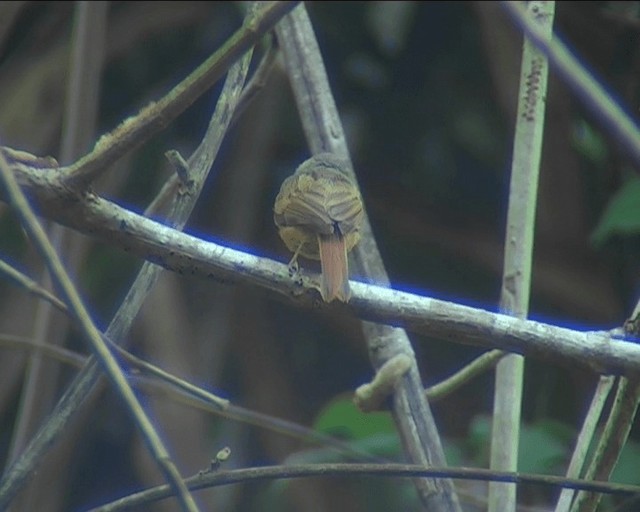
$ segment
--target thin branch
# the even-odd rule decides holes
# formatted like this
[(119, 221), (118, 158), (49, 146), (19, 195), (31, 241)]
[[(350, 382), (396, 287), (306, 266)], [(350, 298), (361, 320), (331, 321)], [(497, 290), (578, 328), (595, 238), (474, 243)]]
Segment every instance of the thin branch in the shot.
[[(567, 478), (578, 478), (582, 472), (584, 464), (596, 433), (596, 429), (606, 401), (610, 394), (616, 378), (612, 376), (601, 376), (599, 381), (588, 411), (579, 434), (566, 474)], [(563, 489), (561, 493), (555, 508), (555, 512), (569, 512), (575, 491), (571, 489)]]
[(53, 294), (26, 275), (4, 261), (5, 260), (0, 259), (0, 273), (4, 274), (9, 279), (22, 288), (34, 295), (45, 300), (62, 312), (68, 312), (67, 305)]
[[(105, 339), (135, 368), (147, 373), (152, 376), (132, 376), (131, 380), (136, 386), (157, 394), (162, 393), (170, 399), (233, 421), (251, 425), (325, 448), (330, 448), (354, 461), (361, 461), (382, 463), (388, 461), (353, 447), (350, 443), (297, 423), (232, 404), (227, 400), (178, 377), (134, 356), (112, 342)], [(25, 337), (5, 334), (0, 334), (0, 344), (5, 348), (27, 350), (41, 350), (43, 354), (57, 361), (82, 369), (88, 361), (88, 357), (58, 346), (46, 345), (39, 347), (31, 340)]]
[[(290, 80), (309, 147), (314, 155), (326, 151), (334, 153), (351, 162), (344, 132), (328, 81), (324, 64), (304, 3), (296, 8), (275, 27), (284, 56)], [(446, 461), (434, 419), (425, 396), (414, 353), (407, 335), (403, 330), (369, 322), (363, 322), (363, 330), (368, 343), (370, 358), (374, 367), (377, 371), (397, 356), (406, 356), (410, 362), (410, 368), (397, 383), (393, 395), (393, 414), (408, 459), (416, 463), (427, 465), (446, 466)], [(359, 272), (371, 281), (388, 285), (389, 280), (365, 211), (361, 241), (354, 251)], [(416, 480), (416, 487), (423, 502), (429, 510), (456, 511), (460, 509), (452, 482), (448, 480)], [(352, 167), (349, 172), (357, 183)]]
[(278, 1), (265, 3), (263, 7), (254, 17), (246, 18), (245, 22), (224, 45), (157, 103), (152, 103), (140, 111), (136, 116), (126, 119), (116, 129), (100, 138), (92, 152), (68, 167), (60, 169), (61, 178), (69, 186), (82, 186), (91, 182), (109, 165), (129, 151), (141, 144), (163, 128), (185, 110), (224, 75), (231, 65), (235, 61), (246, 52), (288, 12), (295, 6), (298, 2)]
[[(640, 486), (599, 482), (536, 474), (523, 474), (512, 472), (499, 472), (477, 468), (444, 468), (402, 464), (339, 464), (309, 464), (289, 466), (271, 466), (233, 470), (224, 470), (209, 472), (204, 471), (186, 481), (189, 488), (194, 490), (242, 482), (281, 479), (320, 477), (392, 477), (413, 478), (418, 477), (441, 478), (451, 478), (475, 481), (498, 481), (522, 484), (529, 484), (558, 487), (566, 487), (606, 493), (614, 495), (628, 495), (640, 493)], [(171, 493), (167, 486), (158, 486), (120, 499), (90, 510), (89, 512), (117, 512), (170, 497)]]
[[(515, 134), (505, 241), (505, 250), (500, 302), (500, 311), (523, 318), (527, 316), (529, 307), (535, 216), (544, 126), (548, 76), (548, 63), (546, 58), (526, 37), (523, 43)], [(496, 367), (490, 457), (490, 467), (495, 470), (512, 471), (517, 469), (524, 373), (524, 360), (521, 355), (509, 354), (499, 361)], [(493, 483), (489, 485), (488, 512), (506, 512), (515, 511), (517, 505), (516, 486)], [(534, 1), (526, 3), (527, 13), (550, 38), (552, 33), (555, 5), (554, 1)]]
[(230, 405), (229, 401), (215, 395), (169, 373), (156, 366), (151, 364), (123, 349), (111, 341), (107, 340), (110, 343), (111, 347), (124, 358), (128, 362), (135, 367), (146, 372), (167, 383), (181, 391), (205, 401), (215, 407), (220, 411), (226, 410)]
[(54, 281), (59, 287), (67, 303), (80, 325), (85, 336), (102, 367), (125, 404), (165, 477), (175, 492), (184, 510), (197, 511), (197, 507), (161, 440), (127, 382), (126, 378), (115, 359), (102, 340), (100, 334), (91, 319), (57, 254), (50, 244), (46, 234), (34, 214), (2, 154), (0, 154), (0, 176), (12, 204), (23, 221), (23, 225), (45, 261)]
[[(72, 47), (64, 113), (60, 160), (64, 163), (70, 162), (81, 155), (86, 150), (94, 136), (96, 127), (100, 87), (105, 50), (105, 37), (107, 25), (108, 2), (102, 1), (90, 2), (82, 1), (76, 3), (71, 41)], [(28, 440), (37, 429), (37, 424), (53, 406), (55, 386), (50, 385), (56, 378), (57, 368), (53, 367), (48, 371), (43, 367), (43, 359), (40, 351), (34, 351), (30, 355), (21, 392), (19, 409), (7, 460), (10, 464), (24, 448)], [(51, 302), (39, 302), (36, 307), (33, 324), (33, 340), (40, 345), (63, 344), (69, 324), (64, 322), (61, 329), (54, 329), (57, 319), (52, 315)], [(79, 255), (78, 245), (71, 247), (69, 243), (73, 235), (59, 225), (55, 224), (49, 228), (49, 238), (57, 253), (65, 255)], [(45, 267), (41, 280), (44, 290), (51, 287), (51, 277)], [(71, 270), (79, 258), (72, 257), (68, 260)], [(25, 500), (33, 500), (37, 492), (30, 492)], [(31, 508), (29, 501), (18, 506)]]
[(74, 25), (73, 44), (65, 104), (62, 144), (60, 152), (60, 161), (63, 165), (71, 162), (83, 154), (93, 139), (97, 123), (99, 99), (101, 87), (102, 70), (105, 58), (105, 46), (109, 2), (101, 1), (92, 2), (84, 1), (77, 3)]
[[(623, 448), (628, 438), (640, 401), (640, 383), (637, 378), (629, 379), (623, 377), (619, 379), (613, 404), (585, 476), (588, 480), (601, 480), (605, 481), (609, 479), (618, 461)], [(578, 512), (593, 512), (598, 508), (602, 495), (596, 493), (583, 491), (578, 494), (572, 506), (572, 510)]]
[(35, 351), (41, 351), (43, 355), (48, 357), (56, 361), (70, 365), (76, 368), (82, 368), (87, 361), (87, 357), (65, 348), (50, 344), (41, 345), (29, 338), (22, 336), (18, 336), (2, 333), (0, 335), (0, 345), (4, 348), (10, 348)]
[(264, 88), (267, 82), (269, 76), (274, 66), (278, 53), (278, 49), (273, 37), (270, 33), (268, 39), (265, 45), (266, 47), (264, 55), (244, 90), (233, 118), (232, 125), (237, 121), (251, 103)]
[[(155, 377), (168, 385), (171, 389), (191, 398), (208, 405), (207, 410), (219, 416), (279, 433), (304, 441), (335, 449), (360, 461), (381, 462), (379, 458), (355, 449), (350, 444), (312, 429), (289, 421), (232, 404), (228, 401), (206, 390), (192, 384), (137, 357), (125, 350), (110, 342), (114, 348), (133, 366)], [(157, 389), (157, 381), (145, 380)]]
[(459, 388), (470, 381), (476, 376), (494, 367), (507, 353), (500, 350), (491, 350), (478, 357), (449, 377), (429, 387), (425, 391), (428, 399), (432, 402), (439, 400), (454, 392)]

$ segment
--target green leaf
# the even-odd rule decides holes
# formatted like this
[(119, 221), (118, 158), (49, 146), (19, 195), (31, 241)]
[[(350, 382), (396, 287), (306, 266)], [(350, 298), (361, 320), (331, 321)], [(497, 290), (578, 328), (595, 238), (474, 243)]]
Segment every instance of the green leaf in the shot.
[(396, 432), (390, 413), (384, 412), (362, 413), (353, 403), (350, 397), (342, 395), (329, 403), (319, 414), (314, 424), (316, 430), (350, 440), (361, 440), (376, 435)]
[(600, 246), (609, 238), (616, 235), (627, 236), (640, 234), (640, 178), (634, 177), (627, 181), (617, 193), (613, 196), (591, 236), (591, 240), (594, 245)]

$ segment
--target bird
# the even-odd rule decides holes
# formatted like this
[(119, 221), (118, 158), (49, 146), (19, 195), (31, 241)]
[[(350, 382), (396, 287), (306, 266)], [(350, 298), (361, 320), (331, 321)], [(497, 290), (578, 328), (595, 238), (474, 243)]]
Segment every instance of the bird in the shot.
[(360, 241), (360, 231), (364, 216), (363, 203), (357, 186), (347, 173), (349, 162), (331, 153), (319, 153), (300, 164), (295, 173), (284, 180), (274, 202), (274, 220), (281, 238), (293, 255), (289, 264), (290, 268), (297, 268), (297, 260), (298, 256), (316, 260), (320, 259), (322, 273), (320, 287), (321, 298), (327, 303), (337, 299), (343, 302), (348, 302), (351, 295), (348, 279), (349, 278), (347, 253)]

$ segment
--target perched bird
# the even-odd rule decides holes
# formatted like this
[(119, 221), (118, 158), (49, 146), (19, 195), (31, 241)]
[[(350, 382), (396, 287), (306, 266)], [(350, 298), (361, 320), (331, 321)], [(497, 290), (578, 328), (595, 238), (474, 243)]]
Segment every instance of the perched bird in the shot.
[(346, 173), (347, 163), (332, 153), (322, 153), (312, 157), (301, 164), (293, 175), (285, 179), (276, 198), (274, 206), (274, 220), (280, 236), (289, 250), (294, 253), (290, 266), (296, 264), (298, 255), (321, 261), (322, 277), (320, 291), (324, 302), (330, 302), (335, 299), (348, 302), (350, 295), (347, 253), (356, 245), (360, 238), (360, 227), (364, 216), (362, 200), (358, 188)]

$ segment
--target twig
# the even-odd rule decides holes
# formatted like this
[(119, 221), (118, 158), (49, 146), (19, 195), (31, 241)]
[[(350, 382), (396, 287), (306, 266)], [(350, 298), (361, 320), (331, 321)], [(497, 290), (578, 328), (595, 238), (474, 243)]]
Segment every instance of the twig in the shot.
[(65, 104), (62, 143), (59, 161), (66, 165), (80, 156), (86, 151), (94, 137), (97, 122), (103, 63), (105, 59), (105, 44), (109, 3), (103, 0), (96, 2), (81, 1), (77, 4), (74, 25), (73, 44)]
[[(226, 400), (134, 356), (125, 350), (109, 341), (133, 367), (149, 374), (151, 377), (133, 375), (130, 380), (137, 386), (142, 386), (154, 393), (163, 393), (173, 400), (188, 404), (200, 410), (204, 410), (218, 416), (242, 423), (251, 425), (323, 447), (332, 449), (355, 461), (384, 463), (388, 461), (355, 448), (349, 443), (300, 424), (232, 404)], [(0, 343), (3, 347), (27, 350), (41, 350), (43, 354), (55, 360), (82, 370), (89, 358), (72, 351), (56, 346), (47, 345), (40, 347), (26, 337), (0, 334)]]
[(276, 45), (273, 37), (270, 33), (266, 45), (265, 53), (243, 92), (232, 121), (233, 126), (258, 94), (262, 91), (273, 68), (278, 51), (277, 45)]
[[(242, 482), (267, 480), (318, 477), (342, 477), (351, 476), (364, 477), (407, 477), (450, 478), (477, 481), (498, 481), (523, 484), (530, 484), (559, 487), (567, 487), (617, 495), (629, 495), (640, 492), (640, 486), (599, 482), (536, 474), (523, 474), (511, 472), (499, 472), (477, 468), (445, 468), (403, 464), (338, 464), (309, 464), (290, 466), (271, 466), (234, 470), (227, 470), (203, 473), (187, 479), (186, 484), (193, 490)], [(156, 501), (172, 496), (168, 486), (158, 486), (120, 499), (90, 510), (90, 512), (117, 512)]]
[(144, 371), (158, 378), (176, 388), (192, 396), (199, 398), (216, 407), (221, 411), (226, 410), (230, 404), (228, 400), (219, 397), (169, 373), (156, 366), (151, 364), (123, 349), (105, 337), (105, 341), (128, 362), (139, 369)]
[(5, 348), (12, 348), (24, 350), (41, 351), (43, 355), (49, 357), (54, 360), (70, 365), (77, 368), (82, 368), (87, 361), (87, 357), (65, 348), (54, 345), (41, 345), (26, 337), (4, 334), (0, 334), (0, 344)]
[(506, 353), (500, 350), (491, 350), (478, 357), (458, 371), (449, 377), (429, 387), (425, 391), (428, 399), (432, 402), (442, 399), (452, 393), (463, 385), (469, 382), (476, 376), (494, 367)]
[(214, 84), (228, 70), (232, 63), (247, 51), (288, 12), (295, 6), (297, 2), (278, 1), (265, 3), (264, 7), (253, 17), (247, 19), (228, 41), (192, 73), (160, 100), (145, 107), (139, 114), (124, 121), (113, 131), (99, 139), (93, 151), (70, 166), (60, 169), (60, 179), (71, 187), (76, 186), (81, 187), (91, 182), (111, 163), (152, 136), (173, 120)]
[(67, 303), (80, 325), (96, 357), (131, 414), (147, 445), (158, 463), (163, 474), (174, 490), (184, 510), (194, 511), (198, 510), (193, 498), (185, 486), (179, 473), (152, 424), (140, 405), (117, 362), (102, 340), (99, 332), (93, 323), (89, 315), (55, 251), (51, 246), (44, 231), (32, 211), (24, 195), (16, 181), (3, 155), (0, 153), (0, 176), (12, 204), (19, 214), (28, 233), (47, 264), (53, 279), (59, 287)]
[(0, 272), (18, 285), (34, 295), (46, 300), (59, 310), (66, 313), (68, 310), (66, 304), (50, 292), (35, 281), (7, 263), (5, 261), (0, 259)]
[[(548, 74), (548, 63), (546, 58), (526, 37), (523, 44), (515, 135), (505, 241), (505, 250), (500, 302), (500, 311), (523, 318), (528, 315), (536, 203), (544, 127)], [(490, 466), (492, 470), (514, 471), (517, 467), (520, 431), (524, 360), (520, 355), (510, 354), (499, 361), (496, 368), (490, 459)], [(515, 486), (493, 483), (489, 487), (488, 512), (506, 512), (515, 511), (517, 502)], [(555, 5), (554, 1), (533, 1), (527, 3), (527, 13), (550, 38), (552, 33)]]
[(357, 450), (348, 443), (295, 423), (232, 404), (228, 400), (224, 399), (167, 372), (135, 356), (111, 342), (113, 347), (133, 366), (155, 377), (184, 394), (208, 405), (208, 410), (219, 416), (255, 426), (302, 440), (333, 448), (346, 455), (350, 455), (356, 460), (381, 462), (379, 458)]

